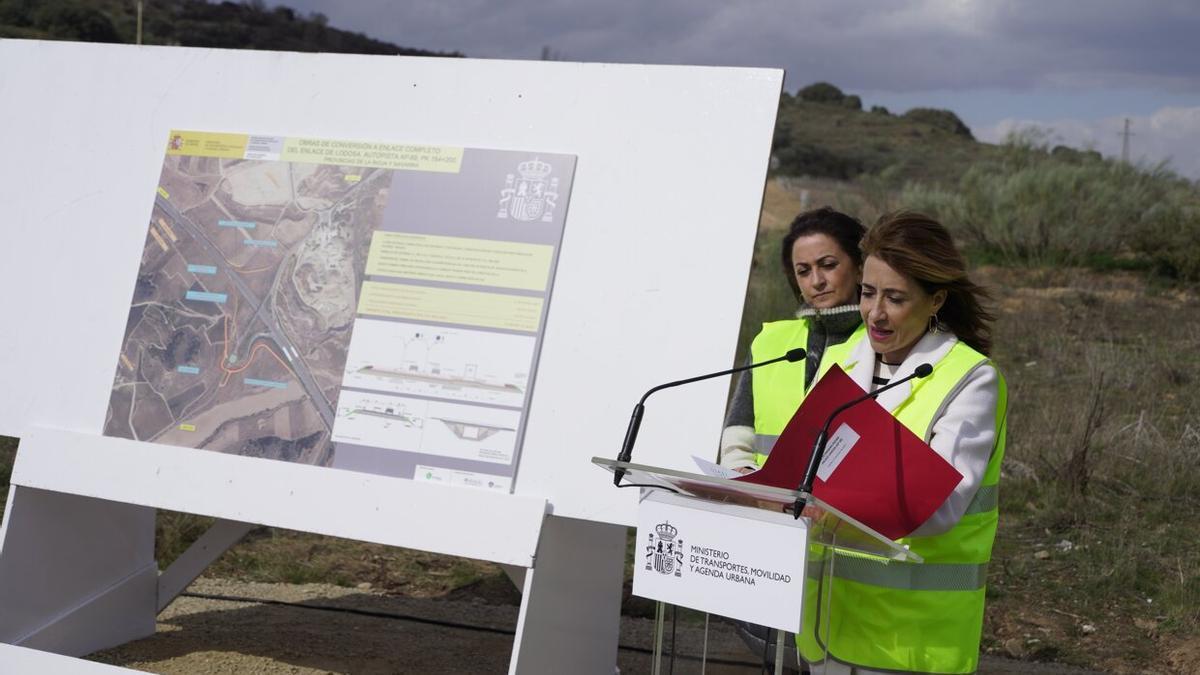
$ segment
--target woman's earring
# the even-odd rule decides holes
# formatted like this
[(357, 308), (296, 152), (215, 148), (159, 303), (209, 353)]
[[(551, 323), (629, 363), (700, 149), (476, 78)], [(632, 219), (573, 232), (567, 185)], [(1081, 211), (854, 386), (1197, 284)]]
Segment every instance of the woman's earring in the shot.
[(928, 328), (928, 332), (935, 334), (940, 333), (940, 324), (937, 317), (936, 313), (930, 316), (929, 321)]

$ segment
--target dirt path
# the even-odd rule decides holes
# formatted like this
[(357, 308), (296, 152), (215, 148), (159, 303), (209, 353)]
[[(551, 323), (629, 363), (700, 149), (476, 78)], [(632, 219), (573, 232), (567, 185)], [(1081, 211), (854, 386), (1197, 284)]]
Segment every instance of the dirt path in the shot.
[[(510, 604), (491, 604), (479, 598), (440, 600), (387, 596), (364, 589), (315, 584), (297, 585), (253, 583), (202, 578), (159, 616), (157, 635), (90, 656), (97, 661), (161, 674), (248, 673), (303, 675), (332, 673), (375, 674), (408, 673), (506, 673), (518, 608)], [(754, 656), (737, 638), (730, 625), (713, 621), (708, 636), (709, 660), (705, 672), (716, 675), (760, 672)], [(623, 616), (619, 662), (622, 673), (649, 673), (654, 621)], [(700, 655), (704, 639), (703, 625), (680, 624), (677, 635), (681, 657), (676, 661), (676, 673), (701, 673), (700, 662), (683, 655)], [(1084, 675), (1087, 671), (1050, 665), (986, 658), (980, 673), (1036, 673)]]

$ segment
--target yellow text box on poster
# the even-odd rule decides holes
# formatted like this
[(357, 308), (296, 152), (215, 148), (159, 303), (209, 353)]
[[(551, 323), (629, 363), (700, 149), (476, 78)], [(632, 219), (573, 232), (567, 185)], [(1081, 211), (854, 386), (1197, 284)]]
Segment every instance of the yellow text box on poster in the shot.
[(185, 131), (172, 130), (169, 137), (167, 152), (169, 156), (177, 155), (240, 159), (244, 157), (245, 151), (249, 136), (244, 134)]
[(433, 172), (459, 173), (464, 149), (454, 147), (413, 145), (357, 141), (301, 138), (289, 138), (285, 140), (280, 159), (283, 161)]
[(367, 281), (363, 285), (357, 313), (369, 315), (534, 332), (538, 330), (544, 298), (426, 287), (401, 284)]
[(553, 252), (553, 246), (456, 237), (376, 231), (373, 236), (368, 255), (366, 274), (539, 291), (545, 290), (549, 275)]

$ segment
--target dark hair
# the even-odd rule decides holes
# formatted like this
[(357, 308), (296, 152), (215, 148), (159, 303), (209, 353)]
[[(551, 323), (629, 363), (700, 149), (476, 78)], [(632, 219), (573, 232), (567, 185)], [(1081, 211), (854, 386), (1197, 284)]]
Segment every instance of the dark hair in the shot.
[(895, 270), (912, 278), (930, 295), (944, 289), (947, 298), (937, 314), (937, 324), (951, 331), (962, 341), (986, 356), (991, 348), (991, 324), (996, 316), (984, 306), (991, 297), (987, 290), (971, 281), (967, 276), (965, 259), (956, 247), (948, 230), (935, 220), (923, 214), (911, 212), (898, 212), (883, 215), (868, 232), (861, 245), (863, 255), (877, 257)]
[(782, 242), (781, 259), (787, 279), (797, 299), (803, 298), (795, 276), (793, 256), (793, 247), (796, 240), (803, 236), (814, 234), (824, 234), (833, 239), (847, 256), (861, 269), (864, 257), (858, 246), (866, 231), (860, 220), (826, 206), (820, 208), (803, 212), (796, 216)]

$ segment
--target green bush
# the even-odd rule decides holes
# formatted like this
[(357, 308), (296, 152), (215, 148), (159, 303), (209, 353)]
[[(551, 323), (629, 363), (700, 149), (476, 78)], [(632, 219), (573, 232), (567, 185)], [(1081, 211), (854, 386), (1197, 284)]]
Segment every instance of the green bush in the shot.
[(1084, 152), (1067, 158), (1032, 142), (1028, 137), (1011, 139), (1000, 162), (975, 165), (963, 174), (957, 185), (945, 189), (916, 183), (906, 186), (899, 201), (909, 208), (932, 213), (955, 231), (967, 248), (999, 263), (1043, 266), (1063, 264), (1099, 268), (1123, 267), (1152, 268), (1165, 275), (1186, 280), (1200, 280), (1200, 220), (1197, 216), (1197, 196), (1193, 187), (1161, 166), (1139, 167), (1112, 161), (1098, 161)]
[(797, 96), (800, 100), (808, 102), (825, 103), (842, 103), (846, 96), (837, 86), (827, 82), (817, 82), (801, 89), (797, 92)]
[(1134, 242), (1134, 249), (1147, 260), (1150, 267), (1161, 276), (1191, 281), (1200, 281), (1200, 211), (1195, 203), (1184, 206), (1174, 203), (1167, 202), (1151, 205), (1147, 210), (1138, 237)]
[(1050, 151), (1050, 155), (1056, 159), (1073, 163), (1080, 163), (1090, 161), (1094, 161), (1098, 162), (1103, 161), (1103, 157), (1098, 151), (1092, 150), (1080, 150), (1062, 145), (1056, 145)]
[(60, 1), (47, 3), (33, 11), (32, 18), (35, 27), (59, 38), (96, 42), (120, 42), (121, 38), (109, 17), (98, 9), (81, 3), (58, 0)]
[(949, 110), (930, 108), (913, 108), (906, 112), (903, 117), (913, 121), (924, 123), (962, 137), (973, 139), (971, 131), (956, 114)]
[(789, 142), (777, 144), (774, 155), (778, 163), (777, 171), (785, 174), (844, 179), (852, 178), (862, 172), (863, 167), (857, 159), (840, 155), (822, 146), (806, 143), (794, 143), (789, 140)]

